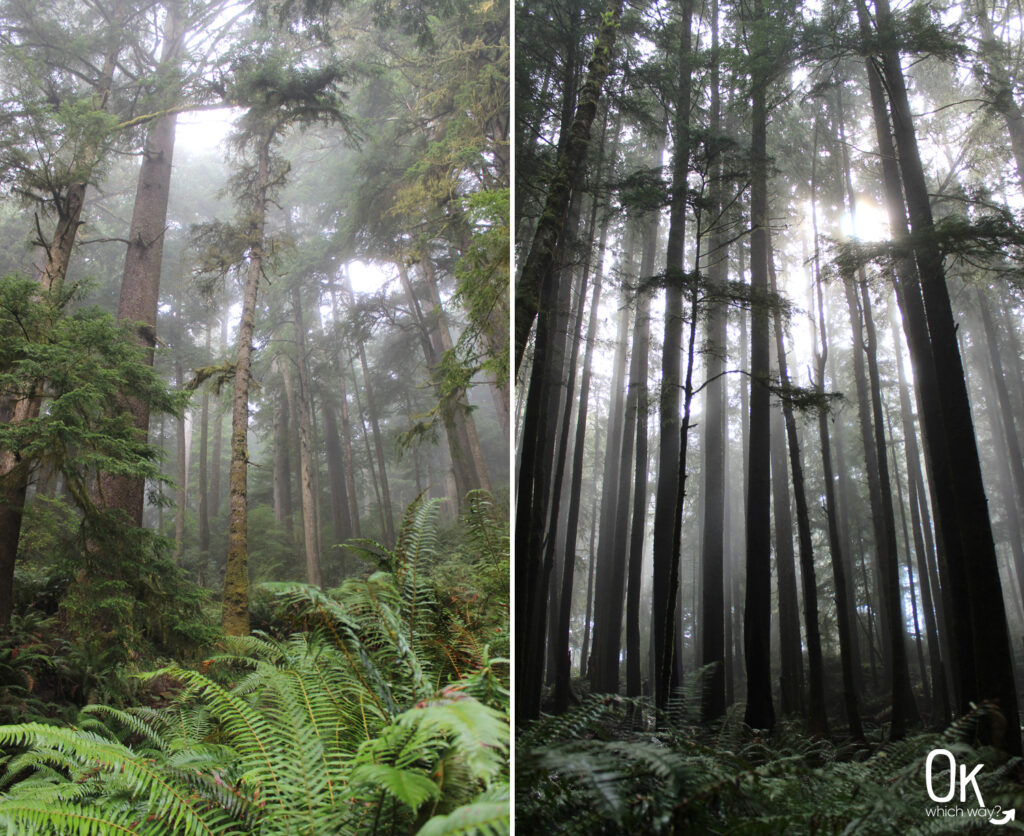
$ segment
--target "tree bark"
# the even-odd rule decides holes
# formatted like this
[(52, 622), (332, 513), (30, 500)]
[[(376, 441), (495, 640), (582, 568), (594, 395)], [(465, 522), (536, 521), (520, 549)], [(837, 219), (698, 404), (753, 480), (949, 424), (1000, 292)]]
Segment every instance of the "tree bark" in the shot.
[[(751, 311), (750, 394), (746, 514), (746, 591), (744, 614), (744, 651), (747, 682), (747, 702), (745, 721), (752, 729), (773, 729), (775, 722), (771, 683), (770, 625), (771, 617), (770, 425), (769, 312), (763, 304), (755, 304)], [(769, 288), (768, 200), (767, 177), (767, 77), (756, 73), (752, 80), (752, 107), (750, 213), (751, 228), (750, 247), (751, 292), (756, 297), (766, 298)], [(762, 23), (764, 11), (759, 9), (755, 26)]]
[(682, 29), (677, 58), (678, 83), (674, 101), (671, 201), (666, 257), (665, 323), (661, 370), (661, 392), (659, 400), (659, 445), (653, 544), (652, 642), (655, 661), (655, 699), (658, 707), (665, 707), (668, 697), (668, 680), (673, 662), (673, 623), (668, 614), (676, 606), (669, 585), (674, 561), (678, 559), (673, 552), (675, 520), (683, 513), (678, 501), (681, 414), (680, 409), (683, 302), (684, 252), (687, 205), (687, 178), (690, 157), (689, 128), (691, 96), (691, 49), (693, 0), (682, 0), (680, 7)]
[[(1004, 716), (1005, 729), (989, 724), (991, 742), (1013, 754), (1021, 753), (1019, 712), (1013, 675), (1011, 649), (997, 560), (964, 374), (940, 249), (937, 245), (927, 187), (887, 0), (876, 0), (878, 31), (883, 48), (882, 63), (888, 90), (893, 127), (912, 234), (912, 242), (936, 373), (944, 385), (939, 387), (940, 419), (952, 469), (955, 497), (953, 537), (959, 536), (963, 555), (970, 555), (970, 566), (955, 573), (964, 579), (970, 623), (973, 629), (974, 683), (966, 698), (975, 702), (986, 699), (997, 701)], [(862, 16), (868, 16), (862, 0), (857, 3)], [(942, 514), (944, 526), (948, 515)]]
[(559, 241), (563, 232), (573, 191), (579, 188), (590, 142), (590, 132), (604, 84), (611, 68), (612, 54), (623, 6), (622, 0), (608, 0), (608, 5), (602, 17), (602, 24), (595, 42), (594, 51), (581, 92), (564, 150), (560, 150), (555, 165), (555, 173), (521, 273), (516, 284), (515, 299), (515, 369), (517, 373), (542, 300), (546, 296), (544, 284), (556, 281), (554, 270)]
[(268, 132), (260, 141), (257, 151), (256, 190), (251, 216), (249, 259), (238, 336), (233, 393), (231, 448), (229, 483), (228, 549), (226, 558), (221, 623), (226, 635), (247, 635), (249, 631), (249, 586), (247, 536), (247, 473), (248, 461), (247, 435), (249, 412), (248, 400), (256, 303), (264, 254), (266, 209), (270, 177), (269, 170), (271, 137)]
[[(139, 344), (146, 349), (146, 361), (152, 365), (155, 347), (163, 247), (166, 228), (177, 115), (173, 113), (156, 118), (148, 127), (142, 158), (129, 234), (117, 314), (118, 321), (140, 323), (136, 333)], [(102, 493), (108, 507), (122, 509), (138, 526), (142, 525), (145, 496), (144, 478), (103, 474)], [(181, 65), (186, 25), (184, 4), (177, 0), (165, 4), (167, 11), (158, 77), (174, 77)], [(140, 439), (148, 436), (150, 411), (148, 403), (134, 398), (125, 398), (121, 408), (131, 412)], [(180, 96), (180, 90), (174, 86), (172, 96)]]

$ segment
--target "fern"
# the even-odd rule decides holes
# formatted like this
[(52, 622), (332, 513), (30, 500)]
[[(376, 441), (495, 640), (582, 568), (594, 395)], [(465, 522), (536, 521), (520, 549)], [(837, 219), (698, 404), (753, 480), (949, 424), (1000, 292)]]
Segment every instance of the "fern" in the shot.
[(839, 748), (828, 740), (808, 737), (783, 723), (771, 738), (751, 738), (749, 731), (739, 733), (737, 716), (727, 715), (715, 728), (686, 722), (686, 693), (697, 694), (697, 683), (689, 683), (674, 710), (660, 717), (657, 731), (639, 731), (627, 722), (637, 707), (622, 698), (593, 695), (560, 717), (543, 717), (521, 731), (517, 744), (517, 823), (524, 831), (575, 834), (669, 833), (790, 834), (863, 834), (870, 836), (988, 831), (984, 820), (965, 816), (930, 818), (925, 812), (936, 805), (926, 795), (924, 765), (928, 752), (941, 746), (952, 750), (962, 765), (987, 764), (979, 779), (986, 802), (1008, 808), (1024, 806), (1024, 794), (1019, 789), (1024, 760), (1017, 758), (996, 766), (996, 752), (975, 747), (977, 730), (994, 708), (982, 705), (941, 734), (922, 734), (882, 746), (866, 757), (863, 749)]
[(224, 640), (223, 651), (194, 671), (173, 664), (146, 677), (172, 679), (179, 687), (172, 704), (163, 709), (87, 706), (73, 729), (36, 723), (0, 727), (0, 748), (20, 751), (7, 761), (6, 793), (0, 796), (0, 825), (10, 834), (151, 834), (193, 836), (301, 834), (440, 833), (508, 833), (508, 692), (484, 649), (460, 675), (431, 639), (441, 613), (430, 571), (438, 549), (434, 503), (417, 503), (407, 512), (396, 548), (380, 561), (385, 568), (365, 578), (353, 578), (331, 593), (296, 585), (275, 585), (275, 605), (284, 624), (297, 628), (288, 636), (255, 635)]

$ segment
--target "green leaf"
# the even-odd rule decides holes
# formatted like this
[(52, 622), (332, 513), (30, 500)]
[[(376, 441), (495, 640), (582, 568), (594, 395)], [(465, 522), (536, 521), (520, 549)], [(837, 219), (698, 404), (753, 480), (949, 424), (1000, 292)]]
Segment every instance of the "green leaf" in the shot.
[(363, 764), (354, 769), (350, 780), (356, 783), (376, 784), (387, 791), (398, 800), (415, 811), (426, 801), (439, 798), (440, 790), (434, 782), (421, 773), (382, 764)]
[(475, 802), (458, 808), (448, 815), (436, 816), (431, 819), (417, 832), (417, 836), (469, 836), (469, 834), (480, 834), (480, 836), (497, 836), (510, 833), (510, 815), (508, 802)]

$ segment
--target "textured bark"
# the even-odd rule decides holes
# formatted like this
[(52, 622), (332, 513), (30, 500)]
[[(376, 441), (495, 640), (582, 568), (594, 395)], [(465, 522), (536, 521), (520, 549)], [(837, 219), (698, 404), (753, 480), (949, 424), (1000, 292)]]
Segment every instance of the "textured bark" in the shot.
[(669, 585), (674, 562), (673, 543), (676, 521), (683, 511), (677, 502), (679, 485), (681, 360), (682, 347), (684, 250), (687, 204), (686, 184), (690, 158), (689, 129), (691, 91), (691, 49), (693, 0), (681, 0), (681, 33), (677, 56), (678, 85), (674, 102), (671, 201), (666, 257), (665, 323), (661, 370), (661, 391), (659, 401), (659, 444), (653, 544), (652, 642), (655, 662), (655, 699), (658, 707), (664, 707), (669, 697), (665, 679), (673, 664), (673, 621), (668, 612), (676, 606)]
[[(960, 538), (963, 554), (970, 556), (969, 570), (963, 571), (970, 624), (973, 629), (972, 644), (975, 680), (966, 698), (976, 702), (985, 699), (998, 701), (1006, 723), (1003, 729), (992, 723), (986, 731), (994, 744), (1015, 755), (1021, 752), (1019, 712), (1012, 666), (1012, 655), (995, 549), (961, 357), (940, 248), (936, 244), (929, 196), (887, 0), (876, 0), (878, 33), (883, 47), (882, 59), (900, 168), (913, 237), (912, 242), (936, 373), (943, 385), (939, 387), (940, 418), (953, 474), (955, 524), (950, 533)], [(858, 8), (866, 18), (863, 0), (859, 0)], [(947, 516), (943, 510), (943, 524), (947, 525)]]
[(604, 84), (611, 68), (612, 54), (623, 6), (622, 0), (609, 0), (594, 47), (594, 52), (567, 137), (566, 147), (559, 152), (555, 166), (555, 173), (527, 256), (515, 289), (515, 372), (519, 370), (525, 348), (545, 294), (545, 284), (556, 281), (554, 273), (559, 240), (563, 232), (573, 191), (579, 189), (590, 140), (590, 132)]
[[(894, 285), (912, 363), (932, 498), (936, 526), (936, 555), (942, 570), (942, 606), (948, 615), (948, 628), (945, 632), (950, 649), (948, 669), (952, 676), (954, 701), (958, 711), (970, 711), (966, 695), (972, 692), (974, 679), (973, 631), (966, 591), (966, 558), (956, 522), (956, 499), (953, 482), (955, 478), (946, 437), (939, 394), (940, 385), (928, 329), (916, 264), (912, 253), (895, 261)], [(907, 215), (896, 151), (891, 130), (882, 77), (875, 64), (868, 60), (866, 67), (891, 233), (895, 241), (908, 241)], [(858, 7), (862, 35), (868, 37), (871, 30), (866, 9), (861, 3)]]
[[(136, 335), (139, 344), (146, 349), (146, 361), (152, 365), (155, 345), (164, 238), (166, 228), (177, 115), (173, 113), (158, 117), (148, 127), (142, 158), (129, 234), (117, 314), (118, 321), (139, 323)], [(102, 478), (102, 493), (108, 507), (121, 509), (138, 525), (142, 524), (145, 496), (144, 478), (105, 474)], [(180, 67), (185, 33), (185, 8), (180, 0), (165, 3), (167, 10), (159, 76), (173, 77)], [(140, 439), (148, 435), (150, 411), (148, 402), (134, 398), (125, 398), (121, 408), (131, 412)], [(179, 87), (171, 84), (172, 95), (179, 96)]]
[(249, 412), (248, 396), (251, 377), (251, 363), (256, 303), (264, 255), (267, 196), (270, 177), (269, 173), (271, 137), (269, 133), (261, 138), (258, 148), (255, 193), (251, 216), (250, 247), (238, 335), (233, 392), (231, 450), (229, 482), (228, 548), (226, 557), (221, 622), (222, 628), (227, 635), (247, 635), (249, 631), (249, 584), (247, 538), (247, 473), (248, 461), (247, 436)]
[[(565, 540), (562, 552), (562, 570), (558, 590), (557, 615), (553, 634), (548, 639), (554, 660), (554, 708), (556, 712), (566, 711), (570, 701), (571, 666), (569, 636), (580, 508), (582, 496), (582, 478), (593, 359), (603, 274), (598, 269), (594, 275), (579, 392), (565, 529)], [(582, 269), (583, 281), (580, 288), (576, 337), (566, 379), (575, 381), (575, 366), (581, 334), (584, 293), (590, 268), (592, 246), (587, 246)], [(588, 228), (594, 229), (598, 203), (593, 200)], [(607, 217), (602, 223), (602, 240), (607, 231)], [(567, 409), (564, 417), (568, 422), (571, 411)], [(589, 640), (589, 622), (585, 628)], [(588, 588), (588, 604), (592, 589)], [(590, 587), (594, 581), (591, 572)]]

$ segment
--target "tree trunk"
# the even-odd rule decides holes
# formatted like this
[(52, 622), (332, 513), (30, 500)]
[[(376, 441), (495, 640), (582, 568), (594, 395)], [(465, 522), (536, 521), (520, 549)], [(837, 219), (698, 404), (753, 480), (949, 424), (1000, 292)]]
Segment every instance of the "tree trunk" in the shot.
[(347, 485), (337, 418), (331, 399), (325, 396), (322, 400), (323, 409), (325, 445), (331, 496), (332, 524), (335, 545), (339, 546), (352, 536)]
[(941, 615), (936, 599), (929, 564), (929, 555), (933, 553), (930, 536), (925, 539), (930, 527), (923, 495), (924, 484), (921, 472), (919, 451), (898, 332), (898, 323), (893, 317), (892, 328), (905, 448), (911, 522), (921, 590), (932, 680), (932, 724), (945, 725), (951, 717), (951, 710), (945, 660), (949, 656), (940, 643), (940, 635), (945, 636), (945, 623), (940, 628), (936, 621)]
[[(809, 700), (808, 705), (808, 729), (811, 734), (827, 735), (828, 728), (824, 692), (824, 676), (818, 610), (818, 595), (809, 517), (806, 496), (802, 460), (793, 406), (791, 402), (784, 398), (782, 408), (787, 439), (797, 515), (800, 562), (803, 587), (804, 618), (808, 650)], [(774, 323), (781, 385), (789, 387), (789, 377), (782, 325), (781, 313), (776, 309)], [(768, 269), (772, 293), (778, 292), (769, 232), (768, 237)], [(780, 552), (780, 585), (783, 572)], [(792, 595), (795, 610), (795, 588)], [(799, 627), (797, 627), (797, 641), (799, 644)]]
[[(273, 504), (275, 521), (285, 527), (290, 541), (292, 539), (291, 522), (292, 510), (290, 449), (292, 438), (289, 416), (289, 400), (287, 392), (281, 394), (275, 414), (273, 433)], [(276, 372), (280, 373), (281, 360), (280, 356), (274, 359), (272, 367)]]
[(986, 73), (985, 86), (993, 107), (1004, 119), (1010, 140), (1010, 146), (1015, 162), (1020, 185), (1024, 186), (1024, 115), (1019, 104), (1007, 69), (1013, 60), (1007, 53), (1005, 46), (995, 36), (985, 0), (974, 0), (974, 13), (981, 35), (978, 53)]
[[(744, 613), (744, 649), (747, 684), (747, 703), (745, 721), (752, 729), (773, 729), (775, 721), (771, 682), (770, 626), (771, 616), (770, 425), (769, 312), (763, 304), (755, 304), (751, 311), (750, 408), (746, 510), (746, 593)], [(751, 229), (750, 248), (751, 291), (756, 296), (765, 297), (769, 289), (768, 265), (769, 255), (768, 231), (767, 136), (767, 78), (756, 74), (752, 80), (752, 114), (750, 212)], [(759, 10), (755, 26), (762, 24), (763, 10)]]
[[(940, 422), (951, 465), (955, 498), (953, 536), (959, 536), (963, 555), (970, 555), (970, 568), (955, 569), (953, 583), (964, 579), (973, 644), (975, 682), (966, 698), (975, 702), (986, 699), (997, 700), (1005, 720), (1005, 730), (992, 723), (987, 730), (992, 742), (1013, 754), (1021, 753), (1019, 717), (1009, 637), (997, 561), (964, 374), (940, 248), (936, 244), (930, 202), (900, 60), (894, 44), (893, 28), (887, 0), (877, 0), (878, 30), (883, 49), (882, 62), (890, 98), (892, 122), (913, 237), (912, 244), (917, 266), (936, 374), (943, 383), (939, 388)], [(868, 17), (862, 0), (858, 1), (859, 12)], [(948, 515), (942, 514), (944, 526)]]
[[(200, 426), (198, 489), (198, 516), (200, 560), (200, 573), (205, 572), (210, 545), (209, 500), (208, 467), (209, 421), (210, 401), (208, 389), (204, 389), (201, 403)], [(206, 355), (210, 356), (211, 336), (209, 325), (206, 329), (205, 349)]]
[(567, 137), (565, 148), (560, 150), (555, 165), (555, 171), (540, 219), (535, 230), (532, 243), (516, 285), (515, 300), (515, 372), (519, 370), (528, 339), (544, 297), (546, 284), (556, 281), (554, 270), (559, 241), (563, 232), (573, 191), (580, 187), (590, 140), (590, 131), (604, 83), (611, 69), (612, 54), (623, 6), (622, 0), (609, 0), (594, 47), (594, 52)]
[(249, 631), (249, 586), (247, 536), (247, 473), (248, 461), (247, 434), (249, 414), (248, 395), (251, 376), (251, 361), (256, 302), (263, 259), (264, 233), (269, 180), (271, 136), (265, 135), (257, 148), (257, 166), (254, 203), (252, 211), (251, 246), (239, 328), (234, 381), (229, 492), (228, 548), (225, 566), (224, 588), (222, 600), (222, 628), (227, 635), (247, 635)]
[[(475, 421), (468, 405), (468, 398), (465, 389), (460, 389), (454, 400), (455, 415), (454, 419), (465, 439), (471, 467), (473, 489), (492, 490), (488, 469), (477, 431)], [(434, 308), (433, 314), (429, 320), (438, 336), (442, 354), (453, 351), (453, 343), (447, 319), (442, 304), (435, 271), (431, 261), (424, 257), (421, 262), (430, 301)]]
[[(118, 321), (140, 323), (136, 333), (139, 344), (145, 348), (147, 362), (152, 365), (155, 346), (164, 239), (166, 227), (177, 114), (171, 113), (157, 118), (149, 125), (144, 146), (129, 234), (117, 315)], [(145, 495), (144, 478), (119, 475), (103, 475), (102, 490), (107, 506), (125, 511), (137, 526), (142, 524)], [(177, 0), (166, 3), (167, 15), (164, 26), (161, 60), (158, 76), (176, 77), (181, 64), (186, 25), (184, 4)], [(149, 430), (149, 403), (133, 398), (125, 398), (122, 408), (131, 412), (139, 437), (145, 439)], [(175, 86), (169, 95), (178, 97), (181, 90)]]
[[(638, 293), (628, 397), (635, 405), (635, 463), (632, 494), (633, 507), (628, 550), (626, 618), (627, 672), (627, 696), (640, 696), (643, 690), (642, 675), (642, 657), (640, 631), (643, 548), (647, 522), (648, 500), (648, 392), (647, 383), (649, 363), (650, 325), (650, 294), (642, 290)], [(639, 281), (643, 283), (653, 272), (658, 236), (658, 215), (651, 213), (643, 219), (643, 239)], [(653, 159), (660, 161), (663, 142), (659, 141), (655, 144)]]
[[(847, 563), (843, 554), (843, 542), (839, 529), (827, 410), (821, 407), (818, 411), (818, 426), (822, 456), (826, 515), (837, 612), (845, 711), (851, 737), (856, 741), (864, 738), (858, 699), (859, 685), (857, 678), (858, 659), (854, 651), (854, 640), (856, 625), (850, 603), (853, 596), (848, 591)], [(821, 347), (815, 346), (816, 381), (815, 387), (820, 396), (825, 394), (825, 371), (828, 353), (828, 338), (824, 313), (823, 291), (818, 262), (818, 246), (815, 221), (815, 247), (814, 275), (818, 298), (818, 337)], [(812, 208), (812, 216), (817, 209)]]
[[(13, 604), (14, 572), (29, 477), (28, 469), (22, 466), (14, 451), (0, 451), (0, 576), (0, 630), (6, 630), (10, 622)], [(69, 185), (63, 198), (56, 201), (57, 221), (54, 232), (48, 242), (40, 241), (43, 251), (37, 277), (41, 294), (57, 298), (61, 295), (78, 229), (91, 170), (96, 163), (96, 149), (85, 148), (82, 154), (82, 178)], [(115, 47), (106, 54), (96, 94), (95, 110), (104, 112), (108, 101), (119, 48)], [(10, 405), (9, 423), (17, 424), (37, 417), (41, 406), (40, 398), (34, 392)]]
[(617, 549), (619, 539), (617, 532), (619, 504), (623, 502), (628, 505), (628, 496), (621, 496), (620, 472), (622, 457), (625, 414), (626, 362), (628, 354), (628, 307), (621, 305), (619, 309), (615, 357), (613, 363), (607, 438), (604, 459), (595, 595), (595, 617), (590, 675), (592, 688), (595, 692), (618, 693), (625, 572), (625, 554)]
[[(715, 720), (724, 713), (726, 705), (725, 672), (725, 624), (724, 593), (726, 474), (725, 462), (727, 441), (727, 389), (724, 375), (728, 343), (727, 326), (728, 310), (723, 303), (711, 303), (707, 315), (705, 361), (707, 369), (703, 447), (703, 511), (701, 557), (701, 604), (702, 608), (701, 665), (712, 666), (703, 696), (702, 715), (705, 722)], [(711, 211), (716, 219), (710, 235), (707, 268), (709, 285), (717, 290), (722, 289), (728, 277), (728, 246), (720, 217), (723, 200), (723, 163), (719, 153), (712, 164)], [(710, 135), (715, 138), (721, 131), (721, 107), (718, 0), (712, 0), (710, 13), (712, 36)]]
[(676, 556), (673, 552), (675, 521), (683, 513), (678, 501), (681, 414), (680, 407), (683, 304), (684, 251), (687, 203), (686, 185), (690, 159), (689, 132), (691, 89), (691, 44), (693, 0), (682, 0), (680, 5), (681, 27), (672, 131), (673, 139), (671, 201), (666, 257), (665, 323), (661, 371), (661, 391), (659, 401), (659, 431), (658, 478), (656, 487), (653, 550), (652, 642), (655, 661), (655, 696), (658, 707), (666, 706), (668, 695), (667, 677), (673, 664), (672, 641), (673, 622), (668, 615), (676, 606), (669, 585)]
[[(183, 556), (186, 508), (187, 504), (187, 481), (188, 473), (187, 468), (186, 431), (186, 412), (175, 420), (176, 428), (176, 479), (177, 483), (176, 498), (175, 539), (174, 562), (180, 565)], [(183, 370), (180, 355), (175, 361), (175, 374), (177, 383), (180, 389), (183, 383)]]

